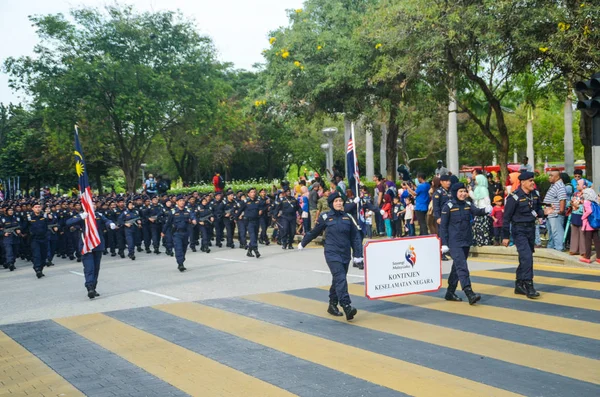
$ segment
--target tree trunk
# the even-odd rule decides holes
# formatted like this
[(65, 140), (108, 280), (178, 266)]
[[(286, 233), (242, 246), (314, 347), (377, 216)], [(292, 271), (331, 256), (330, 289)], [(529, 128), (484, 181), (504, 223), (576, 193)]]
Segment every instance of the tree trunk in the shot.
[(574, 171), (574, 163), (573, 140), (573, 132), (572, 128), (573, 120), (573, 115), (572, 102), (570, 92), (565, 100), (564, 111), (564, 124), (565, 128), (564, 137), (564, 151), (565, 171), (568, 175), (572, 176)]
[(397, 123), (398, 109), (398, 104), (392, 103), (390, 107), (390, 113), (388, 123), (388, 132), (386, 142), (386, 173), (385, 177), (389, 180), (396, 181), (396, 170), (395, 165), (397, 161), (397, 141), (399, 133), (399, 127)]
[(387, 174), (387, 134), (387, 126), (384, 122), (380, 125), (381, 131), (380, 154), (380, 173), (383, 175)]
[(373, 139), (372, 124), (368, 123), (365, 127), (366, 149), (365, 159), (366, 165), (366, 176), (367, 180), (372, 181), (374, 174), (374, 162), (373, 143)]

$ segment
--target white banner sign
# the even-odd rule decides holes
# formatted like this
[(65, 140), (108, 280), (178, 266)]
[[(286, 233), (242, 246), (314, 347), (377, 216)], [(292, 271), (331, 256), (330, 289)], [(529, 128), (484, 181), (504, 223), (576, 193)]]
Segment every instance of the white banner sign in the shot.
[(402, 295), (436, 291), (440, 289), (442, 276), (440, 241), (436, 235), (375, 241), (368, 241), (364, 248), (365, 272), (365, 287), (367, 299), (376, 299)]

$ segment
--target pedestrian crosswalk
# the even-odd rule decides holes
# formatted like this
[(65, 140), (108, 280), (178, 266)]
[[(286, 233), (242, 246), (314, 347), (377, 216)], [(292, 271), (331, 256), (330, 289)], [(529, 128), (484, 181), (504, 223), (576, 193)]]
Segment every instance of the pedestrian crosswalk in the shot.
[(34, 322), (0, 326), (0, 395), (86, 396), (180, 396), (366, 396), (600, 396), (600, 270), (536, 266), (536, 287), (543, 295), (534, 301), (514, 294), (514, 268), (472, 272), (473, 289), (482, 295), (481, 304), (470, 306), (465, 302), (448, 302), (443, 299), (444, 291), (372, 301), (364, 297), (364, 284), (349, 284), (349, 292), (359, 313), (353, 322), (327, 314), (328, 287), (303, 289), (233, 298), (169, 304)]

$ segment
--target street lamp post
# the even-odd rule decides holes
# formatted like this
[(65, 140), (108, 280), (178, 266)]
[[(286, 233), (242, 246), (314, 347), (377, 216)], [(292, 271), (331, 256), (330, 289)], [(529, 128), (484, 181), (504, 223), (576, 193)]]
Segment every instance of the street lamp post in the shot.
[[(323, 128), (322, 132), (327, 139), (328, 141), (327, 146), (328, 144), (327, 151), (328, 149), (327, 156), (329, 161), (328, 168), (331, 172), (333, 172), (332, 170), (334, 162), (333, 161), (333, 139), (334, 135), (338, 132), (338, 129), (334, 127)], [(323, 148), (323, 145), (320, 146)]]
[(145, 169), (147, 166), (147, 164), (145, 163), (141, 163), (143, 164), (140, 164), (142, 176), (142, 186), (144, 185), (145, 181)]
[(329, 143), (324, 143), (320, 145), (321, 149), (325, 152), (326, 160), (326, 169), (330, 169), (331, 163), (330, 165), (329, 154), (329, 150), (330, 146)]

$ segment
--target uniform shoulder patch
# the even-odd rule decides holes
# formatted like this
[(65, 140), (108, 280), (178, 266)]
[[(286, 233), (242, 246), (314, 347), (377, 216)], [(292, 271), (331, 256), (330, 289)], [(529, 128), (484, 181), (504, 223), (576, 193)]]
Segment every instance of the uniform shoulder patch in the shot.
[(326, 213), (322, 215), (322, 219), (325, 220), (327, 220), (328, 216)]
[(453, 207), (453, 203), (452, 202), (448, 202), (447, 204), (449, 208), (452, 208)]
[(516, 201), (519, 201), (519, 198), (517, 194), (515, 193), (511, 193), (512, 198)]

